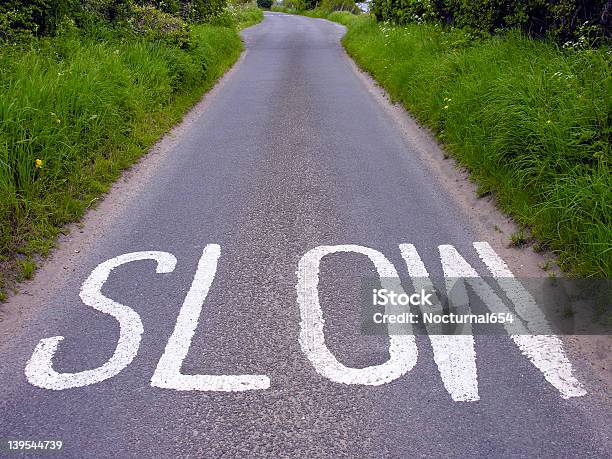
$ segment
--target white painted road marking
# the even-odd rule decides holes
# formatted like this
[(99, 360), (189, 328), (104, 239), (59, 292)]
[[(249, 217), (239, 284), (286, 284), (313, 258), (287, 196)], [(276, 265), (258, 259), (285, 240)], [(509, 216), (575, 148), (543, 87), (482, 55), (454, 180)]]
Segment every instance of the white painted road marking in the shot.
[[(474, 339), (472, 335), (451, 335), (435, 334), (434, 327), (428, 325), (428, 335), (433, 349), (434, 359), (439, 371), (445, 388), (454, 401), (479, 401), (477, 377), (476, 356), (474, 348)], [(433, 286), (429, 279), (429, 275), (414, 245), (410, 244), (400, 244), (399, 247), (415, 290), (424, 289), (432, 292)], [(446, 260), (441, 253), (442, 263), (446, 277), (454, 277), (446, 271), (453, 265), (451, 260)], [(442, 308), (440, 302), (438, 308), (428, 308), (432, 313), (442, 313)], [(467, 307), (467, 293), (461, 306)], [(454, 303), (455, 308), (460, 306)]]
[[(561, 340), (555, 335), (528, 335), (526, 329), (520, 329), (518, 334), (511, 335), (512, 340), (516, 343), (523, 354), (543, 373), (546, 380), (558, 390), (563, 398), (568, 398), (582, 396), (587, 393), (583, 386), (574, 376), (572, 366), (565, 354)], [(497, 255), (489, 244), (485, 242), (474, 242), (474, 246), (479, 255), (515, 307), (516, 311), (527, 324), (527, 330), (550, 330), (545, 317), (530, 294), (515, 280), (513, 275), (503, 260)], [(510, 328), (506, 323), (505, 328), (510, 332)], [(484, 302), (490, 307), (490, 302)]]
[(80, 293), (83, 303), (99, 311), (112, 316), (120, 323), (120, 334), (116, 349), (112, 357), (101, 367), (76, 373), (59, 373), (52, 369), (52, 360), (59, 344), (65, 337), (57, 336), (41, 340), (26, 365), (25, 372), (26, 378), (31, 384), (45, 389), (60, 390), (90, 385), (106, 380), (116, 375), (129, 365), (137, 354), (144, 329), (139, 316), (135, 311), (128, 307), (105, 297), (101, 292), (102, 287), (108, 278), (112, 270), (120, 266), (134, 261), (147, 260), (153, 260), (157, 261), (156, 273), (169, 273), (174, 270), (177, 260), (172, 254), (165, 252), (146, 252), (129, 253), (113, 258), (97, 266), (83, 284)]
[(181, 366), (187, 355), (197, 328), (203, 305), (216, 274), (218, 260), (220, 256), (220, 246), (216, 244), (208, 244), (205, 249), (199, 261), (197, 270), (190, 289), (180, 310), (174, 331), (169, 340), (152, 378), (151, 385), (155, 387), (185, 391), (240, 391), (266, 389), (270, 388), (270, 378), (265, 375), (187, 375), (181, 374)]
[[(383, 364), (362, 368), (346, 367), (338, 361), (325, 345), (324, 320), (320, 306), (318, 289), (320, 263), (325, 256), (336, 253), (354, 253), (365, 255), (374, 265), (381, 280), (382, 287), (400, 294), (404, 293), (395, 267), (383, 254), (371, 248), (355, 245), (318, 246), (305, 254), (298, 263), (296, 289), (301, 318), (299, 342), (303, 351), (318, 373), (336, 382), (346, 384), (381, 385), (397, 379), (412, 369), (416, 363), (418, 353), (414, 335), (407, 333), (409, 324), (388, 324), (389, 338), (389, 360)], [(116, 319), (120, 326), (119, 340), (113, 356), (101, 367), (76, 373), (59, 373), (53, 370), (53, 359), (63, 335), (41, 340), (26, 364), (25, 375), (30, 384), (46, 389), (60, 390), (98, 383), (116, 375), (129, 365), (137, 354), (144, 329), (139, 316), (134, 310), (102, 295), (101, 290), (113, 269), (133, 261), (156, 260), (156, 273), (168, 273), (174, 270), (177, 260), (171, 253), (148, 251), (131, 253), (112, 258), (96, 267), (81, 288), (80, 297), (85, 304)], [(216, 243), (205, 247), (191, 286), (182, 306), (173, 332), (151, 380), (151, 386), (184, 391), (240, 391), (270, 388), (270, 378), (266, 375), (183, 375), (180, 371), (195, 334), (204, 303), (215, 276), (221, 249)], [(573, 374), (573, 368), (565, 354), (561, 340), (555, 335), (531, 335), (536, 330), (550, 330), (545, 317), (533, 298), (514, 277), (505, 263), (486, 242), (474, 242), (474, 248), (515, 308), (524, 325), (518, 320), (502, 323), (520, 350), (559, 392), (563, 398), (583, 396), (587, 392)], [(446, 389), (454, 401), (479, 401), (474, 338), (470, 335), (437, 335), (435, 326), (427, 325), (435, 361)], [(469, 313), (469, 303), (465, 285), (449, 285), (458, 279), (467, 282), (492, 312), (498, 314), (511, 313), (503, 301), (451, 244), (438, 247), (448, 292), (452, 292), (453, 306)], [(430, 276), (413, 244), (400, 244), (399, 248), (415, 289), (432, 290)], [(394, 305), (388, 304), (384, 314), (395, 314)]]
[[(573, 369), (565, 354), (561, 340), (555, 335), (528, 335), (529, 331), (520, 321), (516, 320), (512, 323), (504, 322), (504, 327), (520, 350), (543, 374), (546, 380), (558, 390), (563, 398), (575, 397), (585, 395), (586, 391), (573, 375)], [(440, 246), (440, 252), (445, 252), (447, 257), (455, 264), (454, 273), (466, 280), (491, 312), (504, 314), (510, 312), (503, 302), (491, 288), (456, 250), (452, 245)], [(480, 255), (486, 255), (483, 259), (491, 271), (493, 275), (501, 273), (497, 255), (493, 258), (490, 251), (485, 251), (482, 245), (474, 245), (480, 249)], [(505, 274), (511, 274), (508, 270)], [(521, 295), (525, 297), (529, 293)]]
[(318, 373), (336, 382), (346, 384), (381, 385), (393, 381), (412, 369), (416, 363), (418, 353), (414, 336), (410, 335), (390, 335), (389, 340), (389, 360), (383, 364), (361, 368), (350, 368), (340, 363), (326, 346), (324, 334), (324, 320), (319, 301), (318, 287), (320, 262), (325, 256), (335, 253), (358, 253), (366, 256), (373, 262), (385, 288), (400, 292), (401, 285), (384, 285), (391, 279), (399, 279), (397, 272), (391, 262), (381, 253), (371, 248), (355, 245), (339, 245), (337, 246), (319, 246), (306, 253), (300, 260), (297, 273), (298, 277), (296, 288), (301, 317), (299, 341), (303, 351)]

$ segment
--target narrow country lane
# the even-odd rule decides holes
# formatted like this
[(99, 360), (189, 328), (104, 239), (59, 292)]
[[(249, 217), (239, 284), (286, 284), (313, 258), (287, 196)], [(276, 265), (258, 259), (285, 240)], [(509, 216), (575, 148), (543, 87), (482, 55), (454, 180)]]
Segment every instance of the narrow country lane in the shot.
[[(468, 276), (472, 267), (482, 276), (521, 268), (519, 261), (506, 258), (507, 248), (483, 229), (483, 225), (418, 152), (420, 139), (408, 136), (355, 69), (339, 43), (345, 28), (327, 21), (267, 12), (263, 22), (243, 31), (245, 55), (160, 151), (151, 154), (117, 187), (40, 273), (28, 289), (14, 299), (0, 336), (0, 438), (62, 440), (66, 457), (310, 457), (333, 456), (372, 457), (501, 457), (608, 457), (609, 412), (603, 395), (591, 389), (590, 377), (565, 348), (502, 336), (475, 336), (472, 356), (467, 335), (444, 342), (423, 336), (367, 336), (361, 333), (361, 279), (395, 271), (405, 280), (426, 268), (429, 275)], [(52, 284), (37, 290), (42, 278)], [(542, 351), (545, 361), (530, 355)]]

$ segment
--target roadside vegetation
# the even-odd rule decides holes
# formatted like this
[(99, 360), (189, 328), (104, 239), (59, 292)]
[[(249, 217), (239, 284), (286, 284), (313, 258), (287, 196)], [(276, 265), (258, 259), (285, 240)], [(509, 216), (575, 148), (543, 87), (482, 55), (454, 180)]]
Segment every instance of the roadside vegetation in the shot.
[[(443, 141), (448, 151), (468, 169), (479, 186), (479, 196), (494, 195), (498, 205), (537, 239), (534, 250), (550, 249), (557, 253), (562, 267), (574, 275), (612, 276), (612, 161), (610, 146), (612, 51), (609, 45), (610, 12), (606, 12), (606, 2), (584, 2), (571, 0), (555, 2), (454, 1), (374, 1), (371, 15), (356, 15), (317, 8), (305, 14), (336, 20), (349, 28), (343, 42), (349, 54), (386, 89), (393, 99), (401, 103)], [(275, 7), (280, 11), (301, 12), (297, 9)], [(524, 244), (533, 240), (524, 236)]]
[(88, 2), (55, 0), (33, 1), (11, 0), (0, 6), (0, 300), (4, 299), (14, 281), (32, 277), (37, 257), (46, 255), (65, 224), (77, 220), (125, 169), (139, 157), (193, 105), (224, 71), (234, 63), (243, 48), (237, 29), (261, 21), (263, 14), (254, 4), (227, 4), (223, 1), (134, 2), (130, 0), (93, 0)]
[(298, 14), (310, 17), (327, 18), (332, 12), (344, 12), (356, 14), (360, 14), (361, 12), (354, 0), (285, 0), (281, 3), (274, 3), (271, 9), (274, 11), (283, 12), (291, 14)]

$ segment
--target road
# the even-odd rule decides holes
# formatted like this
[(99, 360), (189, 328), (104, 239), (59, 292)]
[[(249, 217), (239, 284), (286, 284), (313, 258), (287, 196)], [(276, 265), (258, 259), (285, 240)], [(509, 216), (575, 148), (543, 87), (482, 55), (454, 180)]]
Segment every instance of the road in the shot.
[(342, 27), (322, 20), (268, 13), (262, 23), (242, 32), (247, 47), (242, 59), (160, 150), (147, 156), (65, 242), (24, 292), (8, 303), (1, 347), (0, 439), (63, 441), (62, 453), (69, 457), (225, 457), (243, 456), (462, 457), (534, 456), (609, 457), (609, 410), (572, 354), (561, 345), (497, 336), (475, 336), (472, 355), (469, 337), (445, 341), (419, 336), (366, 336), (360, 332), (360, 291), (362, 279), (396, 270), (403, 280), (425, 270), (432, 275), (469, 275), (472, 269), (483, 276), (522, 268), (492, 229), (486, 230), (461, 199), (461, 192), (423, 159), (421, 141), (403, 131), (384, 104), (354, 68), (341, 47)]

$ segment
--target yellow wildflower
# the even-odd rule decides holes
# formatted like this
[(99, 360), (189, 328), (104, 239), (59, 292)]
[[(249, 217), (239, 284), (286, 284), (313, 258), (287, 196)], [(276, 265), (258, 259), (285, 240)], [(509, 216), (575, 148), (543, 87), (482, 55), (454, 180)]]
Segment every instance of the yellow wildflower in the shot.
[(35, 162), (35, 167), (38, 168), (42, 168), (43, 162), (41, 159), (36, 159)]

